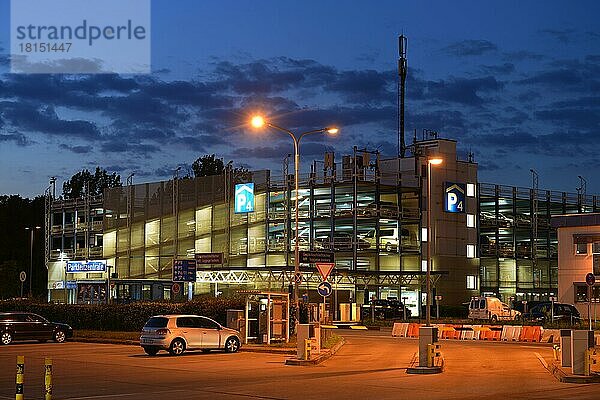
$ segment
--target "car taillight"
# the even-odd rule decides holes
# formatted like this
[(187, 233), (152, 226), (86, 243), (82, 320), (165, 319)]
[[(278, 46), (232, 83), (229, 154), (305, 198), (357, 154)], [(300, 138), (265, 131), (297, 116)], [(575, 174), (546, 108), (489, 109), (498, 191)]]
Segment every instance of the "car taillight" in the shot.
[(168, 329), (159, 329), (154, 332), (158, 335), (165, 336), (169, 333), (170, 333), (170, 330)]

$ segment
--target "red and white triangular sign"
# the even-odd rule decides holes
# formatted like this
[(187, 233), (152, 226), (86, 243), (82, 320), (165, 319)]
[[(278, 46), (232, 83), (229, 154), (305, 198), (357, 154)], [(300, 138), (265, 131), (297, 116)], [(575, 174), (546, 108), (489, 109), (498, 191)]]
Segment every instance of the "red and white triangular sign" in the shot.
[(320, 273), (325, 282), (333, 269), (335, 265), (334, 263), (316, 263), (316, 266)]

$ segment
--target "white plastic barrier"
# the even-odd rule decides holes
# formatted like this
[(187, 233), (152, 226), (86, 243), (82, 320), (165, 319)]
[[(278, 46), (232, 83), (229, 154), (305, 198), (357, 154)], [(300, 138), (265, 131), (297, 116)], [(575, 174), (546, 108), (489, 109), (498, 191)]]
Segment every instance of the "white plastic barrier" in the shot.
[(392, 330), (392, 336), (395, 337), (406, 337), (408, 329), (409, 323), (394, 323)]
[(501, 336), (501, 340), (506, 341), (519, 341), (520, 336), (522, 328), (522, 326), (515, 326), (505, 325), (503, 328), (502, 334)]
[(461, 339), (468, 340), (478, 340), (479, 338), (480, 332), (479, 327), (480, 329), (481, 325), (473, 325), (469, 326), (463, 326), (463, 328), (471, 328), (468, 330), (463, 331), (463, 334), (461, 334)]

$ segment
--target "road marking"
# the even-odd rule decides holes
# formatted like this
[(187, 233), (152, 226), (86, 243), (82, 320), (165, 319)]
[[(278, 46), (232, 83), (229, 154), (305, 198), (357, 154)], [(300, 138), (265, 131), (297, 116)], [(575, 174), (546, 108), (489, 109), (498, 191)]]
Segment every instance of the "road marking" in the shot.
[[(68, 397), (65, 399), (72, 400), (98, 399), (107, 398), (113, 398), (124, 397), (144, 395), (149, 395), (145, 392), (137, 392), (135, 393), (112, 394), (92, 396), (76, 397)], [(177, 390), (171, 389), (173, 390), (157, 391), (152, 391), (151, 394), (169, 393), (180, 392), (187, 392), (190, 390), (184, 389)]]
[(535, 352), (534, 353), (539, 360), (542, 364), (544, 367), (544, 368), (548, 370), (548, 365), (545, 360), (539, 353)]

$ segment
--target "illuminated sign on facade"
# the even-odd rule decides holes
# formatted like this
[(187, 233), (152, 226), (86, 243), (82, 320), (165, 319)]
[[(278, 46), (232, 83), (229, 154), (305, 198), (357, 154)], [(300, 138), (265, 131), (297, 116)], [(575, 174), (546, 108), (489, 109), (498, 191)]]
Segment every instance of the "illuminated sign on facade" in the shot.
[(106, 260), (97, 260), (95, 261), (67, 261), (66, 272), (69, 273), (74, 273), (97, 272), (106, 272)]
[(464, 184), (448, 182), (445, 182), (444, 189), (444, 211), (452, 213), (465, 213), (466, 209), (465, 195), (466, 193), (466, 185)]
[(246, 183), (242, 184), (235, 184), (235, 213), (246, 213), (254, 211), (254, 183)]

